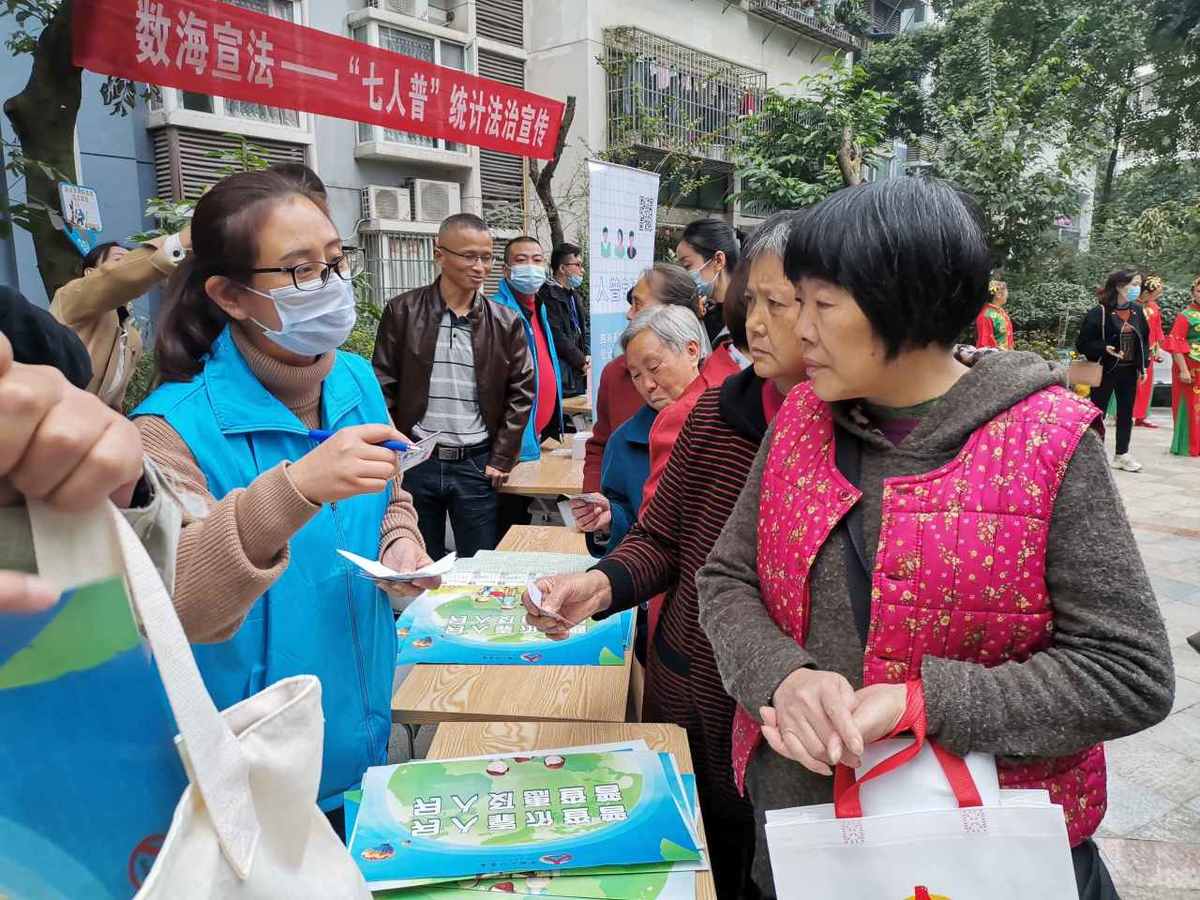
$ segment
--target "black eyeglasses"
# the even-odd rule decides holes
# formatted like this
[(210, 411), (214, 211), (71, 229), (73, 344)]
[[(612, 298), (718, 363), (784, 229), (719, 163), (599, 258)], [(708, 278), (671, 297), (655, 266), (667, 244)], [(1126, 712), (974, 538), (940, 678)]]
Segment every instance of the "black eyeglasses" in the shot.
[(490, 253), (482, 254), (465, 253), (454, 250), (438, 244), (435, 248), (465, 260), (472, 265), (479, 263), (486, 267), (491, 267), (494, 261), (494, 255)]
[(331, 274), (335, 274), (344, 281), (350, 281), (365, 272), (365, 257), (360, 249), (352, 247), (344, 247), (341, 255), (329, 262), (307, 262), (289, 267), (252, 268), (246, 271), (255, 274), (289, 273), (297, 290), (308, 292), (320, 290), (328, 284)]

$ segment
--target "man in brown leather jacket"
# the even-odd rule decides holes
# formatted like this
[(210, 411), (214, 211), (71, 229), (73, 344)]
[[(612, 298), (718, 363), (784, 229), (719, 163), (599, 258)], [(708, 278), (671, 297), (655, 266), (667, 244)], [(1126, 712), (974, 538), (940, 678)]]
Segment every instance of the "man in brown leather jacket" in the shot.
[(429, 460), (405, 473), (404, 486), (411, 493), (428, 553), (436, 559), (445, 553), (445, 518), (449, 514), (459, 556), (470, 556), (482, 549), (493, 549), (497, 542), (497, 491), (518, 461), (521, 439), (533, 404), (534, 372), (522, 324), (515, 313), (487, 299), (480, 291), (493, 263), (493, 243), (487, 225), (475, 215), (464, 214), (448, 217), (439, 232), (434, 256), (442, 271), (435, 283), (397, 296), (384, 308), (372, 360), (396, 427), (419, 441), (438, 434), (436, 451)]

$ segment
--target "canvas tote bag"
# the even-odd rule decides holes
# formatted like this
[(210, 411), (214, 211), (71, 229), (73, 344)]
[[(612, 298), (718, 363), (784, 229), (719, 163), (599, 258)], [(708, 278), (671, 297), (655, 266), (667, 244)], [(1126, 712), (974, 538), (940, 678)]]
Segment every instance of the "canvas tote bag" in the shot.
[(64, 514), (35, 503), (29, 509), (40, 574), (63, 590), (86, 573), (89, 581), (103, 574), (124, 573), (135, 613), (152, 652), (179, 731), (177, 743), (190, 783), (179, 801), (162, 849), (136, 897), (140, 900), (199, 900), (203, 898), (370, 898), (368, 889), (347, 851), (316, 804), (323, 746), (323, 723), (320, 680), (313, 676), (298, 676), (281, 681), (219, 714), (207, 691), (162, 580), (134, 531), (114, 506), (109, 504), (89, 515)]
[[(994, 758), (982, 792), (975, 782), (978, 761), (968, 762), (925, 740), (923, 715), (913, 740), (856, 779), (852, 770), (839, 766), (835, 775), (835, 803), (767, 813), (766, 832), (775, 886), (780, 900), (820, 897), (824, 900), (909, 900), (926, 897), (941, 900), (1012, 900), (1017, 897), (1044, 900), (1077, 900), (1078, 894), (1062, 807), (1051, 803), (1048, 792), (995, 790)], [(886, 792), (864, 810), (863, 784), (889, 782)], [(940, 768), (944, 782), (937, 791), (931, 787), (928, 773)], [(909, 764), (920, 756), (923, 764), (909, 770)]]

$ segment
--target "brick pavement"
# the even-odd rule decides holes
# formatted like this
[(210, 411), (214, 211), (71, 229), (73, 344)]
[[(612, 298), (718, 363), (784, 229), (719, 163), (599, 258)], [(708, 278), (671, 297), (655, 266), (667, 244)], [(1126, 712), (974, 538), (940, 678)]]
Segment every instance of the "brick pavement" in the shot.
[(1200, 459), (1177, 458), (1167, 453), (1170, 437), (1168, 411), (1156, 409), (1153, 421), (1164, 426), (1156, 431), (1135, 428), (1131, 452), (1145, 467), (1141, 473), (1114, 473), (1167, 626), (1176, 668), (1176, 698), (1172, 714), (1162, 723), (1146, 732), (1108, 744), (1109, 810), (1098, 837), (1123, 900), (1179, 900), (1200, 898), (1200, 655), (1185, 642), (1187, 636), (1200, 630)]

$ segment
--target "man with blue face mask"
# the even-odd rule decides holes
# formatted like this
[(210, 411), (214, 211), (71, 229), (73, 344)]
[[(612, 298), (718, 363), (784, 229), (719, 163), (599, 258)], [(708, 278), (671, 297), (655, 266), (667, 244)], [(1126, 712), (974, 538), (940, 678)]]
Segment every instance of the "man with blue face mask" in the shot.
[(579, 396), (586, 391), (590, 352), (589, 323), (580, 292), (584, 276), (580, 247), (570, 243), (560, 243), (552, 252), (550, 260), (551, 276), (538, 294), (545, 307), (559, 361), (563, 384), (563, 397)]
[[(539, 293), (548, 279), (545, 254), (539, 240), (530, 236), (518, 236), (505, 247), (503, 276), (493, 302), (515, 312), (523, 326), (534, 373), (533, 408), (522, 437), (520, 455), (521, 462), (535, 461), (541, 458), (541, 443), (548, 438), (560, 438), (564, 428), (562, 409), (563, 389), (555, 340), (545, 304)], [(498, 533), (503, 536), (513, 525), (528, 525), (532, 521), (529, 498), (503, 493), (499, 498)]]
[(510, 241), (505, 250), (503, 278), (492, 301), (517, 313), (523, 325), (534, 372), (534, 400), (533, 409), (523, 435), (520, 456), (521, 462), (541, 459), (541, 442), (548, 438), (559, 438), (563, 432), (561, 379), (557, 352), (545, 305), (539, 294), (547, 279), (545, 254), (538, 239), (528, 236), (521, 236)]

